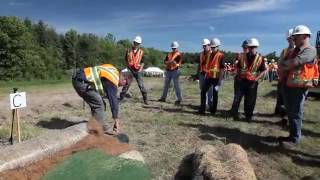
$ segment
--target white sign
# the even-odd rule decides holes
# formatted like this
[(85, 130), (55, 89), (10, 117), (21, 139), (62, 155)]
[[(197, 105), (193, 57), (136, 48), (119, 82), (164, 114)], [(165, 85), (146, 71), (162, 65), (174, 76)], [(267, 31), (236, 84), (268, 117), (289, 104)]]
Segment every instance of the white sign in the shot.
[(18, 93), (10, 94), (10, 103), (11, 109), (15, 109), (22, 108), (26, 107), (26, 93), (24, 92), (20, 92)]

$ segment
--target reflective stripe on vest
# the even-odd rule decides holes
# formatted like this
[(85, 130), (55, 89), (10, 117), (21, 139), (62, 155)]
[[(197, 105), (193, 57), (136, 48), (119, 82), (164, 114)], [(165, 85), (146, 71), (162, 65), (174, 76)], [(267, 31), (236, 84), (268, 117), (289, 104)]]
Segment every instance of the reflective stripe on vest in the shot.
[(211, 62), (209, 60), (206, 67), (207, 71), (206, 76), (206, 78), (212, 78), (217, 79), (219, 78), (220, 70), (220, 61), (223, 54), (219, 52), (217, 52), (214, 56)]
[(247, 67), (247, 58), (246, 54), (243, 54), (242, 58), (240, 60), (241, 66), (240, 73), (240, 77), (243, 79), (251, 80), (251, 81), (256, 79), (257, 75), (257, 71), (260, 66), (262, 61), (262, 57), (258, 54), (256, 54), (255, 58), (250, 67)]
[(135, 70), (139, 70), (141, 66), (140, 63), (142, 59), (143, 55), (143, 50), (139, 48), (135, 54), (133, 50), (127, 50), (127, 61), (130, 67), (134, 69)]
[(204, 50), (202, 53), (201, 51), (200, 58), (200, 72), (205, 72), (206, 70), (207, 63), (209, 62), (212, 51), (207, 52), (207, 54), (205, 54)]
[(94, 84), (97, 91), (101, 95), (105, 95), (105, 93), (103, 89), (103, 84), (102, 86), (101, 78), (106, 78), (116, 86), (118, 87), (119, 81), (119, 72), (113, 65), (109, 64), (103, 64), (103, 65), (92, 67), (84, 68), (84, 72), (87, 80), (88, 82), (92, 82)]
[[(177, 52), (172, 52), (168, 53), (168, 58), (167, 62), (172, 61), (174, 61), (180, 54), (181, 56), (180, 52), (176, 51)], [(178, 63), (168, 63), (167, 65), (167, 69), (172, 70), (174, 70), (178, 68), (180, 64)]]
[(319, 77), (319, 69), (317, 60), (315, 60), (315, 62), (311, 64), (306, 64), (295, 70), (289, 71), (288, 75), (287, 84), (290, 87), (314, 87), (318, 85)]

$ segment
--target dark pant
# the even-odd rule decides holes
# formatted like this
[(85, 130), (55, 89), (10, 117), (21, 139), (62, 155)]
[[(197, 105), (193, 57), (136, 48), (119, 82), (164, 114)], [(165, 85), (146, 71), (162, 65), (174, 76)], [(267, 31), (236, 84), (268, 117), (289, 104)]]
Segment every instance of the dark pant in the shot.
[(88, 83), (83, 81), (79, 81), (75, 79), (73, 79), (73, 86), (76, 91), (80, 97), (82, 97), (86, 103), (90, 106), (92, 115), (101, 125), (105, 126), (106, 124), (105, 120), (104, 119), (104, 106), (105, 108), (104, 102), (100, 94), (95, 90), (93, 86), (92, 86)]
[(204, 80), (204, 84), (201, 90), (201, 100), (200, 111), (205, 112), (206, 106), (207, 92), (210, 90), (212, 90), (212, 101), (210, 105), (209, 103), (210, 108), (210, 112), (214, 114), (215, 113), (217, 109), (218, 99), (218, 92), (214, 87), (218, 85), (219, 80), (217, 79), (209, 78)]
[(243, 96), (244, 96), (244, 109), (245, 115), (247, 119), (251, 119), (253, 115), (253, 112), (255, 107), (257, 95), (258, 82), (252, 81), (243, 80), (239, 80), (238, 84), (239, 86), (236, 91), (235, 94), (234, 100), (232, 105), (231, 112), (233, 116), (238, 116), (238, 112), (241, 101)]
[(287, 107), (287, 112), (288, 114), (290, 134), (289, 136), (293, 142), (297, 143), (300, 141), (301, 137), (301, 132), (302, 124), (304, 109), (304, 104), (306, 96), (307, 96), (308, 90), (307, 88), (294, 88), (286, 87), (285, 99), (285, 103)]
[[(131, 72), (133, 76), (136, 80), (139, 88), (141, 92), (143, 97), (145, 98), (147, 93), (146, 89), (145, 89), (143, 80), (142, 76), (142, 72), (139, 72), (129, 69)], [(128, 85), (124, 86), (121, 93), (120, 94), (120, 99), (123, 99), (129, 89), (130, 85), (131, 87), (131, 85), (132, 80)]]
[(283, 95), (284, 91), (283, 89), (285, 85), (285, 82), (278, 82), (277, 87), (277, 98), (275, 110), (275, 114), (278, 114), (282, 116), (282, 117), (286, 115), (286, 111), (284, 101), (284, 97)]

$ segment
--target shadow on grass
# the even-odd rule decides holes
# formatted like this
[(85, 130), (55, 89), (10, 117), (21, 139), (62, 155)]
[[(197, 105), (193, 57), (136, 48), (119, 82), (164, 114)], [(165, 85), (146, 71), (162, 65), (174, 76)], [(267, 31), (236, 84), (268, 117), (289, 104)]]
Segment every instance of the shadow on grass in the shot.
[[(220, 137), (225, 137), (228, 143), (235, 143), (241, 145), (245, 149), (251, 149), (259, 153), (267, 154), (278, 153), (291, 157), (294, 163), (303, 166), (320, 167), (320, 155), (312, 155), (290, 148), (279, 146), (278, 142), (277, 137), (271, 136), (265, 136), (265, 137), (254, 134), (251, 134), (243, 132), (238, 129), (234, 128), (230, 128), (217, 126), (218, 127), (212, 127), (202, 124), (179, 123), (180, 126), (195, 128), (198, 128), (201, 133), (211, 133), (216, 135)], [(201, 134), (198, 138), (202, 138)]]
[(180, 106), (178, 106), (174, 108), (162, 107), (157, 106), (153, 106), (147, 105), (149, 106), (141, 106), (145, 109), (152, 109), (156, 110), (163, 111), (171, 113), (185, 113), (197, 115), (198, 114), (197, 111), (189, 111), (184, 109)]
[[(286, 124), (285, 124), (280, 120), (276, 122), (264, 120), (255, 120), (257, 121), (253, 121), (253, 123), (264, 124), (272, 125), (276, 125), (280, 127), (284, 130), (288, 130), (289, 128), (290, 127)], [(302, 134), (303, 136), (316, 137), (316, 138), (320, 137), (320, 133), (311, 131), (311, 130), (306, 129), (302, 129)], [(304, 121), (303, 122), (304, 124)]]
[(75, 122), (64, 119), (59, 118), (55, 117), (53, 118), (51, 118), (50, 121), (44, 121), (46, 120), (39, 121), (36, 125), (43, 128), (52, 129), (64, 129), (74, 125), (79, 124), (84, 122), (88, 122), (84, 120), (83, 121), (79, 121)]

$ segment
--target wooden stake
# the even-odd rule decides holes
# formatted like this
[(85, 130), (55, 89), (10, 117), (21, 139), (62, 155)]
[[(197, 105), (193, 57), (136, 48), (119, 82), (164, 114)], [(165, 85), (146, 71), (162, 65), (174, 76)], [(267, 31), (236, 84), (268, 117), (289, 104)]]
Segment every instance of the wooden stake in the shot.
[(12, 124), (11, 128), (10, 139), (9, 139), (11, 143), (12, 146), (13, 144), (13, 136), (14, 124), (15, 114), (15, 110), (12, 110)]
[(20, 125), (20, 116), (19, 109), (16, 109), (16, 114), (17, 124), (17, 128), (18, 142), (20, 143), (21, 142), (21, 138)]

